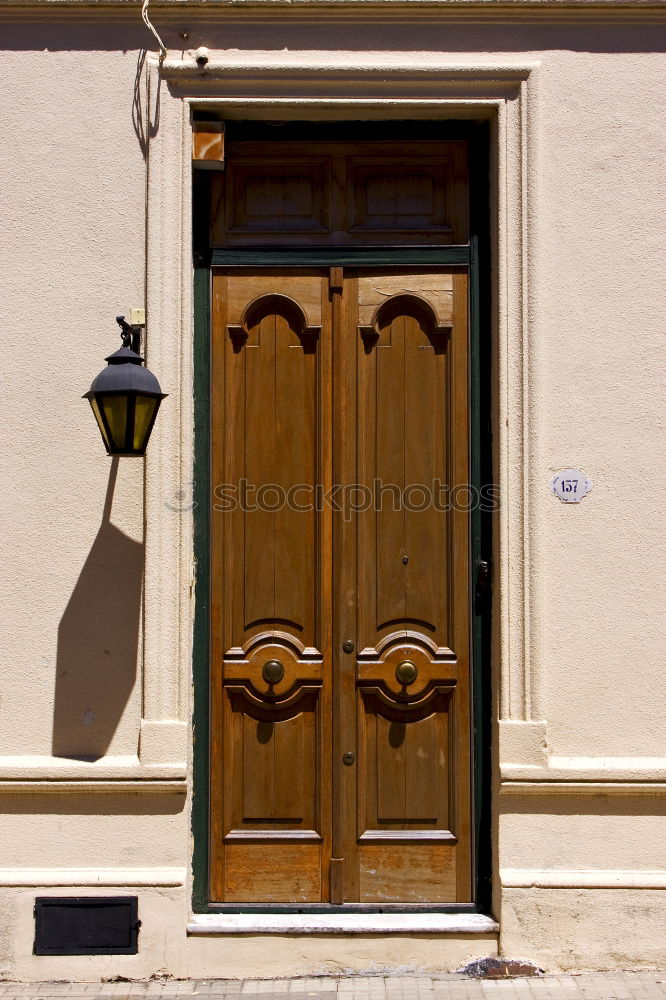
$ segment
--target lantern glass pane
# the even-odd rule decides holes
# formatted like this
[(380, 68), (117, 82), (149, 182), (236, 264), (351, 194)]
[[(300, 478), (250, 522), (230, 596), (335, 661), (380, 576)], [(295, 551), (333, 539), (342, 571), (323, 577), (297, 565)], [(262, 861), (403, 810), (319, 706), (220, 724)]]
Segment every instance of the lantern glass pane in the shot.
[(104, 441), (105, 445), (108, 451), (111, 446), (104, 422), (103, 422), (96, 398), (91, 396), (90, 400), (90, 404)]
[(133, 441), (133, 449), (142, 452), (147, 442), (147, 438), (156, 409), (157, 405), (159, 401), (157, 397), (153, 397), (137, 395), (135, 399), (135, 411)]
[(126, 395), (104, 395), (99, 397), (100, 405), (104, 412), (109, 428), (112, 440), (112, 446), (115, 450), (124, 451), (126, 446), (126, 439), (128, 400)]

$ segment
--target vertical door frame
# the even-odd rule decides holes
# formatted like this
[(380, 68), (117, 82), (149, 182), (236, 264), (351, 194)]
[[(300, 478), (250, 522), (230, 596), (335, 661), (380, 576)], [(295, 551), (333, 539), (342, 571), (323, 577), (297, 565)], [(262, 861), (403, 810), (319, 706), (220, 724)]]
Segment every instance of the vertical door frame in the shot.
[[(470, 150), (470, 247), (382, 248), (369, 251), (352, 249), (215, 251), (210, 248), (208, 234), (208, 174), (195, 171), (193, 183), (194, 322), (194, 506), (195, 608), (193, 647), (193, 802), (192, 806), (193, 866), (192, 908), (195, 913), (250, 909), (241, 905), (223, 907), (209, 903), (209, 784), (210, 526), (210, 376), (211, 279), (213, 266), (250, 264), (268, 267), (302, 265), (351, 266), (468, 265), (469, 273), (470, 373), (469, 391), (471, 448), (470, 455), (470, 484), (478, 489), (494, 480), (490, 433), (491, 411), (491, 332), (489, 124), (481, 121), (436, 122), (439, 138), (467, 138)], [(491, 732), (491, 603), (488, 596), (475, 594), (478, 563), (486, 559), (492, 567), (492, 511), (482, 512), (477, 506), (471, 517), (472, 701), (473, 737), (474, 868), (475, 906), (464, 906), (465, 910), (491, 912), (491, 781), (490, 758)], [(321, 910), (328, 911), (331, 905), (322, 904)], [(344, 909), (350, 911), (354, 904), (344, 904)], [(396, 138), (395, 127), (387, 126)], [(294, 909), (286, 904), (278, 909)], [(274, 913), (276, 906), (265, 906)]]

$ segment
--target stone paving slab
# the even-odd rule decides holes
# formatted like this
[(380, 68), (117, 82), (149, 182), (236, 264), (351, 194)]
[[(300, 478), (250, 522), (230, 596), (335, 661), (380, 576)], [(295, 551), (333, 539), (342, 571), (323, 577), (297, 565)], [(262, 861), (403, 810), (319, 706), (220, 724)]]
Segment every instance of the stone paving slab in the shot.
[(659, 972), (614, 972), (590, 974), (530, 977), (498, 980), (480, 980), (457, 974), (445, 974), (430, 976), (348, 976), (267, 980), (154, 980), (138, 982), (49, 983), (25, 984), (0, 982), (0, 1000), (77, 1000), (113, 1000), (247, 1000), (400, 1000), (666, 1000), (666, 970)]

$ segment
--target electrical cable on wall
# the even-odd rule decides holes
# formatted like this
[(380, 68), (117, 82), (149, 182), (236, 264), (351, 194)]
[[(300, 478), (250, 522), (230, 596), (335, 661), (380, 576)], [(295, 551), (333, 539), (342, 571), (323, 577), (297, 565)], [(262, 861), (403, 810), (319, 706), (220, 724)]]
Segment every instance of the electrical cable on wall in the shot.
[(164, 43), (148, 17), (148, 9), (150, 0), (143, 0), (141, 13), (142, 19), (157, 41), (160, 49), (160, 63), (167, 56), (167, 49)]

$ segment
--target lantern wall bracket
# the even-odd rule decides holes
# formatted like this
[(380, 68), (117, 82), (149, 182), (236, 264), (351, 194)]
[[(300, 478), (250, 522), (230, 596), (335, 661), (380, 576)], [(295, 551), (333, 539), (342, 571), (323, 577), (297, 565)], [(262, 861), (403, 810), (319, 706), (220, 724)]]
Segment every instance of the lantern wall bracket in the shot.
[(127, 323), (124, 315), (116, 316), (116, 321), (120, 327), (123, 346), (129, 348), (140, 355), (141, 347), (141, 337), (145, 327), (145, 323), (137, 323), (133, 324)]

